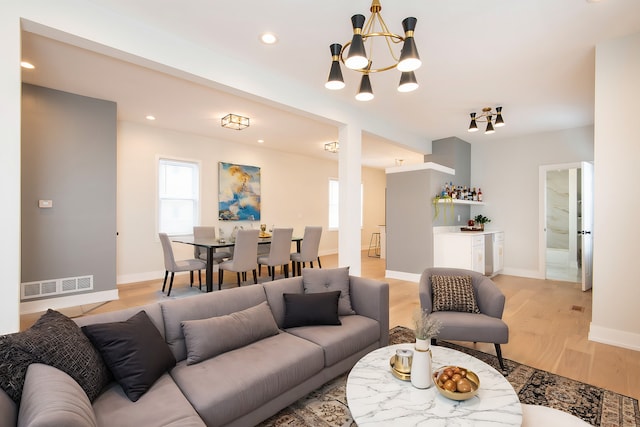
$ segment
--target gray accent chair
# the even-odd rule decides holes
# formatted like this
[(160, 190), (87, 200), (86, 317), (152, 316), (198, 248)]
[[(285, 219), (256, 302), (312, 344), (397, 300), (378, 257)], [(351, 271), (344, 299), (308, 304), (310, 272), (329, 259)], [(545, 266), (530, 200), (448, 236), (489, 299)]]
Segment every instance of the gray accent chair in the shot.
[[(193, 232), (194, 240), (202, 239), (214, 241), (216, 238), (215, 226), (193, 226)], [(231, 253), (227, 251), (215, 251), (213, 254), (213, 261), (216, 265), (227, 259), (231, 258)], [(194, 258), (207, 261), (207, 249), (199, 246), (194, 246)], [(201, 285), (201, 269), (198, 271), (200, 287)]]
[[(500, 345), (508, 343), (509, 331), (508, 326), (502, 319), (505, 302), (505, 297), (495, 283), (489, 278), (475, 271), (451, 268), (428, 268), (422, 273), (419, 285), (419, 294), (422, 309), (427, 311), (432, 316), (442, 322), (442, 327), (437, 339), (448, 340), (494, 343), (496, 352), (502, 371), (505, 372), (505, 368)], [(432, 312), (433, 302), (433, 295), (431, 277), (434, 275), (465, 276), (471, 276), (476, 301), (481, 314), (447, 311)], [(434, 345), (436, 340), (431, 340)]]
[(257, 257), (259, 273), (262, 265), (267, 265), (271, 276), (271, 281), (275, 280), (275, 270), (277, 266), (283, 266), (285, 278), (288, 278), (291, 243), (293, 231), (293, 228), (277, 228), (272, 230), (272, 238), (270, 246), (270, 250), (268, 254)]
[(289, 256), (292, 262), (293, 272), (293, 276), (301, 275), (302, 268), (306, 267), (306, 262), (310, 262), (310, 267), (313, 268), (313, 262), (317, 260), (319, 268), (322, 268), (319, 256), (318, 254), (320, 241), (322, 233), (322, 226), (306, 226), (300, 250), (300, 252), (293, 253)]
[[(219, 264), (218, 279), (219, 291), (222, 287), (224, 270), (232, 271), (237, 273), (237, 285), (241, 286), (241, 281), (246, 279), (246, 272), (253, 271), (253, 276), (254, 284), (257, 284), (257, 254), (259, 230), (250, 229), (246, 230), (238, 230), (235, 239), (233, 258)], [(242, 272), (242, 280), (240, 275)]]
[(166, 233), (159, 233), (159, 235), (164, 255), (165, 273), (162, 290), (164, 293), (166, 285), (168, 274), (171, 271), (171, 276), (167, 296), (169, 296), (172, 289), (173, 282), (175, 273), (178, 272), (190, 271), (190, 285), (193, 286), (193, 272), (206, 268), (206, 262), (198, 259), (189, 259), (176, 261), (172, 249), (171, 243)]

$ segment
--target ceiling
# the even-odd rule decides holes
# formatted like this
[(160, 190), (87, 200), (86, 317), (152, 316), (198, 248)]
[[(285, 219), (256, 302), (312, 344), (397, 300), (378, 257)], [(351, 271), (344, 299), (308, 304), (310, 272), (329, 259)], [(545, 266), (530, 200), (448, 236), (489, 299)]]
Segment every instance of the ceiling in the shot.
[[(640, 2), (636, 0), (483, 0), (451, 0), (436, 2), (422, 0), (382, 1), (382, 15), (392, 32), (402, 33), (401, 20), (410, 15), (419, 19), (414, 37), (424, 65), (416, 73), (420, 88), (414, 92), (402, 94), (396, 91), (400, 74), (395, 70), (371, 76), (375, 99), (365, 104), (354, 99), (360, 75), (342, 67), (347, 87), (339, 92), (324, 89), (330, 63), (329, 44), (336, 42), (344, 44), (351, 36), (350, 16), (359, 13), (369, 16), (369, 0), (326, 0), (318, 4), (300, 0), (235, 0), (231, 2), (204, 0), (88, 0), (90, 4), (141, 28), (151, 27), (201, 46), (206, 46), (259, 69), (267, 70), (318, 92), (318, 96), (346, 107), (364, 111), (375, 120), (382, 118), (398, 128), (429, 140), (456, 136), (473, 144), (593, 124), (595, 47), (598, 43), (640, 31)], [(23, 70), (24, 82), (117, 102), (118, 119), (252, 145), (259, 145), (272, 149), (338, 160), (336, 155), (322, 151), (323, 144), (338, 138), (337, 124), (299, 109), (294, 105), (280, 106), (247, 93), (233, 92), (156, 70), (25, 31), (23, 35), (23, 58), (37, 65), (35, 70)], [(400, 158), (407, 164), (423, 162), (423, 152), (365, 131), (362, 150), (363, 165), (378, 168), (394, 166)], [(469, 113), (487, 107), (502, 106), (506, 126), (496, 130), (496, 134), (468, 133)], [(230, 112), (251, 117), (251, 126), (241, 132), (220, 128), (221, 117)], [(279, 42), (268, 47), (259, 41), (259, 35), (266, 30), (277, 34)], [(144, 116), (154, 114), (158, 119), (150, 123)]]

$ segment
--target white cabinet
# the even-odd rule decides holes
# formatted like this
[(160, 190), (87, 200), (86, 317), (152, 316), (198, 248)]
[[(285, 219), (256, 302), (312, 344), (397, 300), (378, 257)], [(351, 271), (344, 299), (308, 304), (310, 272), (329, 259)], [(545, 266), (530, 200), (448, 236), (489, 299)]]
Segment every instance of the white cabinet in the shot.
[(485, 274), (485, 238), (483, 234), (472, 233), (434, 233), (434, 267), (440, 267), (461, 268), (476, 271), (482, 274)]
[(504, 237), (504, 232), (483, 231), (485, 232), (448, 232), (434, 233), (434, 267), (461, 268), (476, 271), (482, 274), (493, 275), (503, 269)]

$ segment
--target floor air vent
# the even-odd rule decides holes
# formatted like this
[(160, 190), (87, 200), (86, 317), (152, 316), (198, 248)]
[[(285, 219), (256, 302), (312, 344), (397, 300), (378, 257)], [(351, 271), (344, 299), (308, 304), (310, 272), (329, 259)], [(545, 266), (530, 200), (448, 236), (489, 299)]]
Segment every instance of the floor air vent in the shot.
[(21, 300), (49, 296), (59, 294), (66, 294), (84, 291), (93, 289), (93, 276), (81, 276), (77, 277), (73, 277), (35, 282), (21, 283)]

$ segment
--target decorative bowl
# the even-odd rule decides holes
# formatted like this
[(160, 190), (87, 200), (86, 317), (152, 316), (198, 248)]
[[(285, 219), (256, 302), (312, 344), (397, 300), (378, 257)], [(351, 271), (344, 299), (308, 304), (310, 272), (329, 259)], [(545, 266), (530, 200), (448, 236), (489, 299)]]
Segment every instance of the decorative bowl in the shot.
[[(475, 396), (478, 392), (480, 385), (480, 381), (478, 376), (474, 372), (470, 371), (463, 367), (453, 366), (445, 366), (435, 371), (433, 375), (436, 388), (440, 394), (452, 400), (461, 401), (469, 399)], [(459, 371), (464, 371), (464, 377), (470, 382), (470, 391), (462, 392), (449, 390), (445, 388), (443, 382), (439, 380), (441, 376), (447, 369), (451, 369), (454, 372), (462, 373)]]

